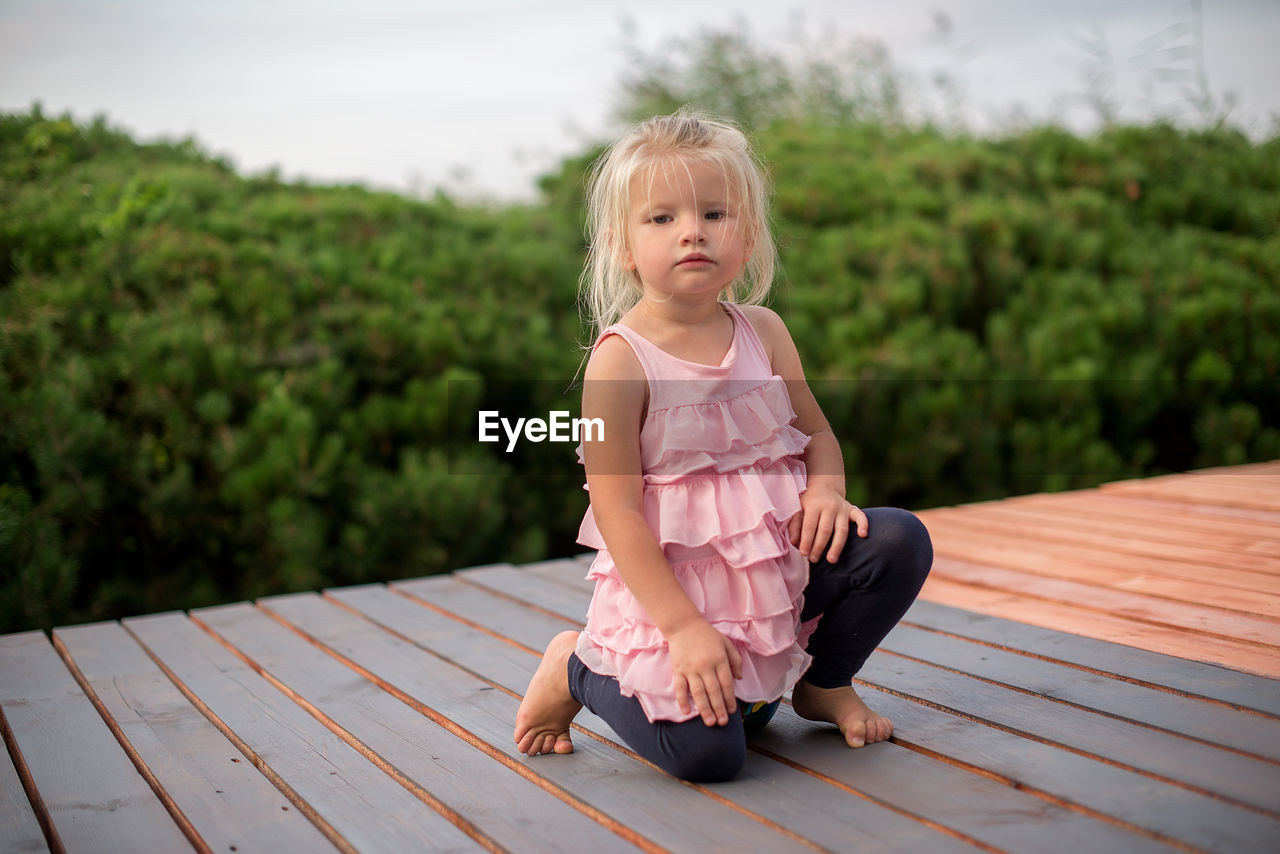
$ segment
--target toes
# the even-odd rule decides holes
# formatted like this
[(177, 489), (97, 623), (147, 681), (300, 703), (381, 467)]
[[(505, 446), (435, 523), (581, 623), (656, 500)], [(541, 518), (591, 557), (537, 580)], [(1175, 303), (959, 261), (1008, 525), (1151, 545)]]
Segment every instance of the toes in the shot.
[(865, 736), (866, 743), (875, 743), (885, 741), (889, 739), (893, 732), (893, 726), (891, 721), (886, 718), (878, 717), (872, 719), (866, 723)]
[(568, 754), (574, 752), (574, 747), (567, 732), (554, 739), (554, 752), (558, 754)]
[(844, 733), (847, 744), (853, 748), (863, 747), (866, 742), (867, 728), (865, 721), (858, 720), (852, 723), (845, 729)]

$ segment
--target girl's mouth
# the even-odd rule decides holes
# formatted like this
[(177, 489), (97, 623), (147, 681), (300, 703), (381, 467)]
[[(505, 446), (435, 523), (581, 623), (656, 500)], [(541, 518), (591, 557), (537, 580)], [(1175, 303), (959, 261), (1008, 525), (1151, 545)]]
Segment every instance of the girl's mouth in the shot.
[(679, 266), (691, 263), (712, 263), (712, 259), (700, 253), (693, 253), (686, 256), (679, 261), (677, 266)]

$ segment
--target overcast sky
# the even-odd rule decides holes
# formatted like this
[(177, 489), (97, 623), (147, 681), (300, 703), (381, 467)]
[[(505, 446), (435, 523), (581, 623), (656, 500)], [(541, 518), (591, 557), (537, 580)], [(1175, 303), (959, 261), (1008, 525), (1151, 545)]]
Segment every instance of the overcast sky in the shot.
[[(530, 196), (535, 176), (611, 131), (610, 118), (625, 62), (623, 21), (634, 24), (634, 41), (647, 53), (708, 28), (724, 29), (742, 21), (759, 42), (781, 42), (801, 31), (811, 43), (827, 35), (880, 39), (898, 66), (926, 88), (935, 71), (946, 71), (962, 86), (971, 126), (989, 127), (1017, 108), (1034, 117), (1055, 116), (1083, 128), (1091, 113), (1070, 101), (1085, 90), (1081, 68), (1089, 55), (1079, 39), (1100, 34), (1118, 73), (1114, 95), (1130, 118), (1151, 114), (1143, 87), (1155, 79), (1139, 58), (1165, 29), (1191, 20), (1188, 0), (823, 0), (698, 4), (683, 0), (647, 0), (642, 5), (598, 0), (120, 0), (0, 0), (0, 111), (21, 111), (40, 100), (46, 112), (87, 119), (98, 113), (142, 138), (194, 136), (208, 151), (227, 156), (245, 173), (277, 166), (287, 178), (355, 182), (422, 193), (439, 184), (458, 194), (511, 198)], [(1203, 0), (1204, 62), (1213, 94), (1237, 96), (1232, 118), (1257, 138), (1274, 132), (1280, 108), (1279, 0)], [(1191, 61), (1174, 51), (1160, 61), (1189, 69)], [(1169, 47), (1191, 46), (1192, 36), (1173, 32)], [(1164, 83), (1155, 100), (1180, 106)]]

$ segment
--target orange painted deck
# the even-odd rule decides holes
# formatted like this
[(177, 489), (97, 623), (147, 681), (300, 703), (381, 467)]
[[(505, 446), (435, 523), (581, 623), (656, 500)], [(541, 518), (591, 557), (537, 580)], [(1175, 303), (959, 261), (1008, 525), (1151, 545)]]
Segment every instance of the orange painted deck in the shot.
[(1108, 484), (1097, 490), (1027, 496), (920, 513), (935, 540), (936, 560), (922, 597), (932, 601), (1063, 631), (1280, 678), (1280, 461)]
[(1270, 464), (927, 511), (938, 557), (925, 594), (859, 675), (859, 691), (897, 723), (893, 741), (850, 752), (831, 729), (798, 719), (788, 707), (753, 741), (745, 773), (732, 783), (702, 786), (679, 783), (629, 754), (603, 722), (586, 713), (579, 716), (575, 755), (527, 758), (515, 753), (510, 734), (519, 698), (549, 637), (581, 620), (589, 594), (581, 559), (476, 568), (444, 576), (272, 598), (236, 605), (0, 637), (0, 717), (8, 758), (0, 757), (0, 851), (590, 851), (1001, 851), (1014, 852), (1275, 851), (1280, 837), (1280, 680), (1280, 520), (1280, 465)]

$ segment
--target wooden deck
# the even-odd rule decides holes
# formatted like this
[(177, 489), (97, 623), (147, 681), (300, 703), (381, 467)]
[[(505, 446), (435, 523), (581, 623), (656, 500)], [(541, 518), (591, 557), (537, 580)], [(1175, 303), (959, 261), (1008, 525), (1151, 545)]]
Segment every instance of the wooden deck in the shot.
[(518, 701), (549, 637), (582, 619), (589, 594), (581, 559), (469, 569), (447, 576), (289, 596), (194, 611), (0, 637), (0, 720), (11, 763), (0, 758), (0, 851), (471, 851), (1005, 851), (1014, 852), (1275, 851), (1280, 843), (1280, 680), (1280, 646), (1280, 466), (1272, 465), (1106, 486), (1101, 489), (924, 512), (939, 555), (925, 594), (859, 675), (859, 691), (897, 723), (893, 741), (850, 752), (833, 730), (798, 719), (787, 706), (752, 745), (745, 773), (732, 783), (703, 786), (680, 783), (630, 755), (601, 720), (581, 714), (574, 755), (527, 758), (515, 753), (511, 735)]
[(1097, 490), (1028, 496), (921, 513), (935, 541), (936, 561), (922, 596), (930, 600), (1063, 631), (1280, 678), (1280, 461), (1108, 484)]

